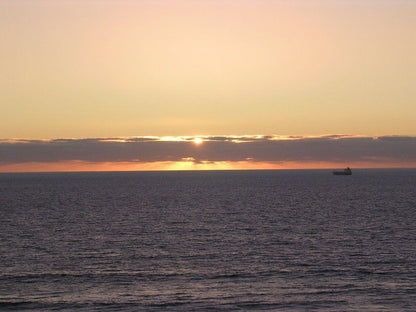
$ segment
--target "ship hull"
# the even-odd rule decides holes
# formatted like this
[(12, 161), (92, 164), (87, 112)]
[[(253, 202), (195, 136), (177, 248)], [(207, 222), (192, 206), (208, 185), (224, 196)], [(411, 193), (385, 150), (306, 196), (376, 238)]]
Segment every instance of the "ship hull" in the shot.
[(332, 173), (335, 175), (352, 175), (352, 173), (340, 172), (335, 171), (335, 172)]

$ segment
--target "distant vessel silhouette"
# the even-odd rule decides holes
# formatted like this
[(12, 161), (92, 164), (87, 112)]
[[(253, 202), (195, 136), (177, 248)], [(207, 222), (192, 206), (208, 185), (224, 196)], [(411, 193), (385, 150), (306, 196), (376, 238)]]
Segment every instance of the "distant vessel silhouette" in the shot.
[(348, 167), (342, 171), (333, 171), (333, 174), (336, 175), (352, 175), (352, 170)]

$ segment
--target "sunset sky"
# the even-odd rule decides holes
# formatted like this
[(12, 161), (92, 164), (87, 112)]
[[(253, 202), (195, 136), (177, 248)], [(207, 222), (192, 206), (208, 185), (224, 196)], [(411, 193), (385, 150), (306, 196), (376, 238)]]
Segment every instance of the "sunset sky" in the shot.
[(416, 0), (305, 0), (301, 1), (269, 0), (31, 0), (0, 0), (0, 172), (18, 171), (204, 169), (319, 168), (329, 168), (347, 165), (359, 167), (416, 167)]

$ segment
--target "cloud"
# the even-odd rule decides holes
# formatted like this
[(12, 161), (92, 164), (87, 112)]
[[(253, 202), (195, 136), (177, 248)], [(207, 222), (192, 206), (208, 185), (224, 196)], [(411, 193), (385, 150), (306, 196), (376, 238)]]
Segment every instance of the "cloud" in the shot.
[(197, 163), (230, 162), (248, 161), (253, 162), (324, 162), (341, 163), (364, 162), (392, 162), (396, 163), (405, 162), (416, 162), (416, 137), (398, 136), (384, 136), (375, 138), (363, 136), (333, 135), (312, 137), (292, 136), (264, 136), (260, 135), (248, 136), (197, 136), (203, 139), (203, 144), (197, 145), (193, 143), (194, 137), (155, 137), (109, 138), (64, 139), (46, 140), (27, 140), (23, 139), (9, 140), (0, 140), (0, 165), (6, 165), (28, 163), (50, 163), (70, 161), (81, 161), (98, 163), (103, 162), (179, 162), (185, 160)]

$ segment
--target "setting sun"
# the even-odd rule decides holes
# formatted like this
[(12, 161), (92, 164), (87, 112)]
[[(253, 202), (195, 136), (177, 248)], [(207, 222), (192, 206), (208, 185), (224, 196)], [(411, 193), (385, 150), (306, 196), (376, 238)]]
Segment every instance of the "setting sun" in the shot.
[(203, 143), (203, 139), (198, 137), (197, 137), (195, 138), (194, 138), (193, 142), (195, 143), (193, 144), (200, 145)]

